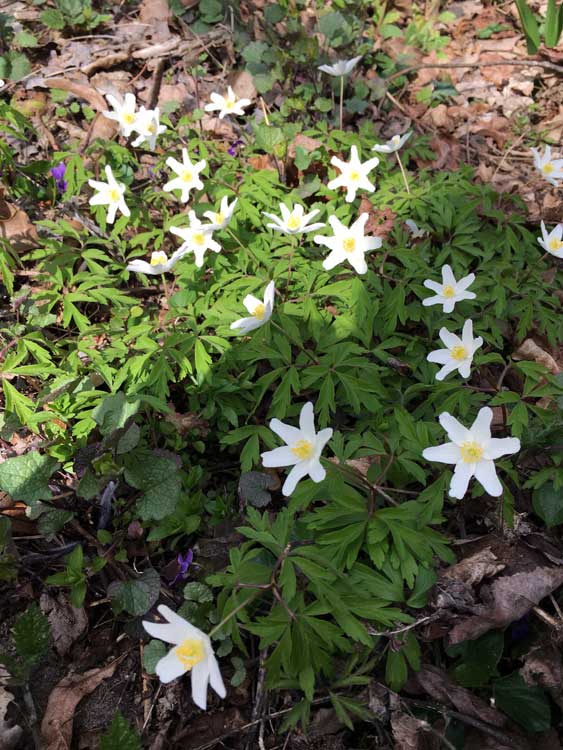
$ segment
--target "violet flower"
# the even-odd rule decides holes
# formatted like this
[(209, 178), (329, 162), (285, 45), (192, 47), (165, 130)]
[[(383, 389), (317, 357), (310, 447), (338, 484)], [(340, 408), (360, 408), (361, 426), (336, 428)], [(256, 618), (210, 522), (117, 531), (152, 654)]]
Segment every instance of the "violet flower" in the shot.
[(55, 180), (57, 191), (62, 194), (65, 193), (67, 186), (67, 182), (64, 178), (65, 173), (66, 169), (64, 162), (60, 162), (57, 166), (51, 168), (50, 171), (51, 174)]
[(180, 552), (177, 557), (177, 562), (179, 567), (179, 571), (174, 578), (170, 583), (170, 585), (174, 585), (178, 579), (184, 579), (187, 575), (187, 571), (193, 560), (193, 550), (189, 549), (184, 557)]
[(227, 153), (232, 156), (236, 156), (237, 152), (237, 147), (242, 144), (243, 144), (243, 141), (237, 138), (227, 150)]

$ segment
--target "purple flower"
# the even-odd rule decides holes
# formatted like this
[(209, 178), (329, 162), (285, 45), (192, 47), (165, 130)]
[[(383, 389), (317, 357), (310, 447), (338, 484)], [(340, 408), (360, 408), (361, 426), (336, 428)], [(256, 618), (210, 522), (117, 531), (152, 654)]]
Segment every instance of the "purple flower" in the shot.
[(237, 138), (227, 150), (227, 153), (232, 156), (236, 156), (237, 152), (237, 146), (238, 146), (243, 143), (243, 141)]
[(184, 557), (180, 552), (177, 557), (177, 562), (179, 567), (179, 571), (174, 578), (170, 583), (170, 585), (175, 584), (178, 579), (184, 579), (187, 575), (187, 571), (193, 560), (193, 550), (189, 549)]
[(67, 182), (64, 178), (65, 173), (66, 169), (64, 162), (60, 162), (57, 166), (51, 168), (50, 171), (51, 174), (55, 180), (57, 189), (59, 193), (63, 194), (66, 190), (67, 186)]

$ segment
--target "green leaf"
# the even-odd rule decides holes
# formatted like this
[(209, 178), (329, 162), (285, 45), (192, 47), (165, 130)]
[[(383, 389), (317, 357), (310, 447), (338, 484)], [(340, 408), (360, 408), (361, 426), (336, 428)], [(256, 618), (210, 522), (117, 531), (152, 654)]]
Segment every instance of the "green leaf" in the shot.
[(497, 675), (497, 666), (503, 652), (504, 644), (504, 633), (500, 630), (494, 630), (473, 641), (467, 641), (448, 649), (448, 654), (452, 656), (460, 656), (461, 660), (451, 671), (452, 676), (464, 687), (480, 687), (486, 685), (492, 677)]
[(42, 23), (51, 29), (60, 30), (64, 29), (65, 25), (65, 21), (63, 16), (58, 10), (54, 9), (47, 9), (40, 14), (39, 18)]
[(278, 127), (269, 126), (264, 123), (261, 123), (255, 127), (255, 147), (268, 153), (273, 153), (276, 146), (284, 141), (284, 137), (282, 129)]
[(137, 399), (129, 400), (122, 391), (108, 396), (92, 411), (92, 416), (100, 428), (102, 434), (107, 435), (120, 428), (124, 427), (127, 420), (137, 413), (141, 402)]
[(545, 21), (545, 43), (548, 48), (556, 47), (560, 36), (559, 19), (562, 5), (558, 10), (556, 0), (548, 0)]
[(32, 34), (27, 31), (23, 30), (14, 35), (14, 43), (18, 46), (22, 48), (32, 48), (38, 46), (38, 42), (36, 37)]
[(246, 677), (246, 668), (243, 661), (240, 657), (232, 657), (231, 662), (235, 670), (235, 672), (231, 680), (231, 684), (233, 687), (237, 687), (242, 684), (242, 683)]
[(238, 488), (239, 497), (243, 503), (259, 508), (267, 506), (271, 501), (271, 494), (266, 490), (272, 490), (276, 487), (277, 483), (275, 479), (272, 475), (256, 471), (252, 471), (241, 474), (239, 481)]
[(50, 499), (52, 494), (47, 483), (52, 475), (60, 466), (54, 458), (34, 452), (30, 452), (24, 455), (8, 459), (0, 465), (0, 489), (7, 493), (14, 500), (30, 504), (42, 500)]
[(118, 581), (111, 583), (108, 589), (108, 595), (118, 611), (123, 610), (132, 615), (138, 616), (144, 614), (157, 602), (160, 592), (160, 577), (154, 568), (149, 568), (143, 572), (139, 578), (124, 582)]
[(548, 731), (551, 725), (551, 713), (549, 701), (544, 691), (540, 687), (528, 685), (517, 671), (495, 681), (493, 687), (493, 692), (496, 706), (528, 731), (533, 732), (541, 732)]
[(137, 504), (138, 512), (142, 520), (160, 520), (172, 514), (179, 502), (181, 489), (181, 479), (176, 463), (168, 458), (160, 457), (149, 451), (137, 451), (126, 455), (125, 460), (125, 479), (132, 486), (143, 491), (143, 495)]
[(100, 750), (141, 750), (141, 742), (137, 734), (118, 710), (114, 717), (110, 726), (106, 732), (102, 735), (100, 743)]
[(38, 605), (34, 603), (21, 615), (17, 618), (12, 632), (13, 634), (16, 651), (21, 658), (30, 665), (35, 664), (45, 655), (49, 647), (50, 639), (50, 627), (47, 618), (41, 611)]
[(532, 498), (533, 508), (536, 513), (546, 524), (549, 528), (563, 523), (563, 489), (556, 489), (554, 483), (548, 482), (538, 489), (534, 491)]
[(515, 1), (526, 38), (528, 54), (536, 54), (541, 42), (538, 22), (527, 4), (526, 0), (515, 0)]
[(155, 674), (156, 665), (160, 659), (166, 655), (167, 651), (167, 647), (162, 641), (156, 640), (152, 640), (144, 647), (143, 656), (143, 663), (145, 671), (149, 674)]
[(213, 594), (209, 586), (200, 582), (193, 581), (185, 585), (183, 594), (185, 599), (199, 603), (204, 603), (213, 601)]

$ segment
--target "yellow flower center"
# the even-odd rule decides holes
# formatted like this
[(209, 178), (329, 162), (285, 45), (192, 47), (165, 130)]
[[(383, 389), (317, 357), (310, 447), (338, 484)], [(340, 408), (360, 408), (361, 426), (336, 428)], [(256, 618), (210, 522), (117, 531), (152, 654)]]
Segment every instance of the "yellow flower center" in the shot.
[(193, 234), (193, 241), (196, 245), (200, 246), (204, 245), (205, 241), (205, 236), (203, 232), (197, 232)]
[(256, 307), (253, 313), (252, 313), (255, 318), (259, 320), (263, 320), (265, 316), (266, 310), (265, 306), (263, 303), (259, 303)]
[(558, 251), (562, 249), (563, 247), (563, 241), (559, 240), (555, 238), (552, 238), (549, 243), (549, 249), (553, 251)]
[(176, 656), (183, 666), (189, 671), (194, 666), (200, 662), (205, 658), (205, 651), (203, 643), (200, 639), (188, 638), (175, 647), (174, 651)]
[(542, 169), (543, 173), (547, 175), (551, 174), (554, 170), (554, 165), (550, 162), (549, 162), (544, 165), (543, 165)]
[(354, 238), (348, 238), (343, 241), (343, 247), (344, 251), (348, 253), (352, 253), (355, 250), (356, 246), (356, 242)]
[(181, 173), (181, 178), (184, 182), (188, 183), (192, 181), (193, 179), (193, 173), (187, 170), (186, 170)]
[(484, 452), (483, 448), (477, 443), (473, 441), (466, 441), (460, 446), (460, 450), (462, 459), (465, 463), (475, 463), (481, 460)]
[(351, 181), (358, 181), (360, 178), (360, 174), (358, 171), (354, 170), (352, 171), (351, 171), (349, 176)]
[(123, 121), (127, 124), (132, 124), (135, 120), (135, 114), (131, 112), (127, 112), (123, 114)]
[(305, 460), (311, 458), (314, 452), (314, 445), (309, 441), (302, 439), (294, 444), (291, 448), (291, 452), (301, 460)]
[(223, 223), (225, 219), (224, 215), (220, 212), (216, 212), (218, 213), (215, 213), (215, 223), (217, 224), (221, 224)]
[(120, 192), (117, 188), (113, 188), (108, 191), (108, 194), (111, 201), (115, 203), (119, 201), (121, 196), (120, 197)]
[(399, 135), (395, 135), (394, 137), (393, 135), (392, 141), (394, 145), (398, 145), (400, 141), (400, 137)]
[(225, 107), (227, 110), (231, 110), (234, 108), (235, 104), (235, 100), (229, 99), (225, 101)]
[(459, 361), (465, 359), (467, 355), (467, 351), (464, 345), (458, 345), (453, 347), (450, 351), (451, 356), (453, 360)]
[(443, 288), (442, 292), (442, 296), (446, 297), (447, 298), (452, 298), (455, 294), (455, 288), (450, 285), (445, 285)]
[(301, 223), (299, 218), (296, 216), (292, 214), (289, 218), (287, 222), (287, 227), (291, 230), (295, 230), (299, 228)]
[(167, 263), (167, 258), (166, 254), (162, 251), (152, 252), (150, 263), (151, 266), (155, 266), (158, 265)]

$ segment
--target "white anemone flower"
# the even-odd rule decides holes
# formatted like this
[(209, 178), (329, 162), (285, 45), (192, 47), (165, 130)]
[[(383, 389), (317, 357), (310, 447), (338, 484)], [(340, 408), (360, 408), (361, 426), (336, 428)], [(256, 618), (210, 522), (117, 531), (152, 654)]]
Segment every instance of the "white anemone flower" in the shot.
[(234, 322), (229, 326), (232, 330), (240, 330), (244, 335), (262, 326), (270, 319), (273, 311), (275, 295), (275, 287), (273, 279), (266, 287), (263, 301), (250, 294), (244, 298), (243, 304), (250, 314), (251, 317), (242, 318)]
[(428, 234), (427, 230), (423, 228), (419, 228), (417, 224), (412, 219), (408, 219), (404, 221), (410, 234), (413, 239), (417, 239), (424, 238)]
[(320, 456), (325, 445), (332, 438), (333, 428), (326, 428), (317, 433), (315, 429), (314, 418), (314, 408), (312, 402), (307, 402), (301, 409), (299, 421), (299, 428), (286, 424), (277, 419), (270, 420), (270, 429), (284, 441), (286, 445), (261, 454), (262, 462), (264, 467), (293, 467), (287, 477), (282, 488), (283, 495), (288, 496), (292, 494), (298, 482), (307, 475), (316, 483), (323, 481), (326, 475), (326, 471), (320, 462)]
[(130, 216), (130, 210), (125, 202), (124, 195), (126, 187), (123, 183), (118, 183), (115, 179), (110, 165), (106, 165), (105, 171), (108, 181), (107, 183), (101, 181), (93, 180), (88, 181), (89, 186), (98, 192), (90, 198), (89, 203), (91, 206), (104, 205), (108, 205), (107, 218), (107, 224), (113, 224), (118, 209), (125, 216)]
[(410, 137), (412, 134), (412, 130), (402, 135), (396, 135), (394, 136), (384, 144), (378, 144), (373, 146), (372, 150), (381, 153), (392, 153), (398, 151)]
[(191, 672), (192, 699), (197, 706), (203, 710), (207, 709), (207, 692), (209, 684), (221, 699), (226, 697), (226, 691), (220, 671), (209, 636), (164, 605), (157, 607), (159, 614), (167, 621), (164, 623), (142, 622), (145, 631), (152, 637), (174, 645), (167, 655), (161, 658), (156, 664), (155, 671), (162, 683), (168, 683), (188, 672)]
[(541, 153), (539, 148), (532, 148), (533, 157), (535, 166), (544, 178), (555, 187), (559, 187), (559, 180), (563, 179), (563, 159), (552, 159), (551, 154), (551, 147), (547, 145), (543, 154)]
[(136, 103), (136, 99), (134, 93), (126, 93), (123, 100), (121, 102), (114, 96), (110, 94), (106, 95), (106, 99), (114, 111), (104, 111), (102, 114), (107, 118), (115, 121), (119, 124), (121, 134), (126, 137), (130, 136), (135, 127), (137, 118)]
[(469, 319), (464, 322), (461, 338), (444, 327), (440, 329), (439, 336), (446, 348), (433, 351), (427, 355), (427, 361), (443, 365), (436, 375), (436, 380), (441, 381), (451, 372), (458, 370), (461, 376), (467, 379), (470, 375), (471, 365), (475, 351), (483, 345), (482, 337), (473, 337), (473, 321)]
[(295, 204), (291, 210), (284, 204), (280, 203), (281, 218), (275, 215), (263, 211), (263, 215), (270, 219), (274, 223), (265, 225), (271, 229), (288, 235), (292, 235), (311, 232), (324, 227), (325, 223), (320, 223), (308, 224), (316, 215), (320, 213), (320, 209), (315, 209), (309, 213), (304, 214), (304, 207), (300, 204)]
[(192, 209), (188, 214), (190, 223), (188, 227), (183, 227), (171, 226), (170, 231), (180, 237), (184, 242), (178, 251), (183, 255), (189, 252), (193, 252), (195, 257), (195, 264), (199, 267), (203, 266), (204, 257), (207, 250), (217, 253), (221, 252), (221, 246), (213, 239), (212, 235), (215, 228), (212, 224), (204, 225)]
[(234, 213), (238, 198), (235, 198), (230, 204), (228, 196), (224, 196), (221, 201), (219, 209), (217, 212), (209, 211), (204, 212), (204, 216), (208, 218), (212, 224), (215, 230), (225, 229), (228, 225)]
[(332, 190), (343, 186), (347, 189), (346, 202), (352, 202), (355, 198), (358, 189), (363, 189), (369, 192), (375, 192), (375, 186), (369, 180), (367, 176), (371, 170), (379, 164), (379, 157), (374, 157), (363, 163), (360, 161), (357, 147), (354, 144), (351, 148), (351, 157), (349, 162), (345, 162), (333, 155), (330, 163), (341, 171), (341, 175), (330, 181), (327, 187)]
[(364, 274), (368, 271), (365, 255), (368, 251), (379, 249), (383, 243), (380, 237), (365, 237), (365, 226), (370, 216), (366, 213), (362, 213), (358, 219), (348, 228), (334, 215), (329, 217), (328, 221), (332, 228), (334, 233), (333, 237), (326, 237), (318, 234), (313, 238), (315, 243), (328, 247), (331, 251), (323, 262), (323, 267), (328, 270), (347, 260), (358, 274)]
[(475, 279), (475, 274), (472, 273), (456, 281), (450, 266), (446, 264), (442, 268), (442, 284), (428, 279), (424, 281), (424, 286), (436, 293), (435, 296), (426, 298), (421, 302), (425, 306), (430, 306), (440, 304), (443, 306), (443, 312), (448, 314), (453, 311), (457, 302), (468, 299), (476, 299), (475, 293), (466, 291)]
[(541, 227), (542, 237), (537, 238), (540, 245), (546, 251), (559, 258), (563, 258), (563, 224), (557, 224), (551, 232), (548, 232), (543, 221), (541, 221)]
[(2, 89), (5, 85), (5, 81), (2, 79), (0, 79), (0, 89)]
[(426, 448), (422, 455), (426, 460), (455, 465), (454, 474), (450, 484), (449, 493), (451, 497), (462, 499), (466, 494), (470, 479), (474, 476), (488, 494), (496, 497), (502, 495), (502, 486), (496, 474), (494, 460), (506, 455), (514, 454), (520, 450), (520, 441), (516, 438), (492, 438), (490, 429), (493, 415), (492, 409), (485, 407), (480, 410), (470, 429), (465, 427), (447, 412), (440, 414), (439, 422), (447, 433), (451, 442), (438, 446)]
[(332, 65), (325, 64), (318, 66), (319, 70), (335, 77), (340, 77), (350, 74), (357, 64), (362, 59), (362, 55), (348, 60), (338, 60)]
[(173, 179), (167, 182), (163, 187), (163, 191), (170, 192), (177, 189), (181, 191), (180, 201), (185, 204), (189, 199), (190, 191), (193, 189), (202, 190), (204, 186), (198, 174), (206, 167), (206, 160), (201, 160), (196, 163), (192, 163), (186, 148), (182, 148), (182, 163), (173, 157), (166, 158), (166, 165), (177, 175)]
[(219, 119), (223, 119), (225, 116), (233, 114), (241, 116), (245, 114), (244, 108), (251, 104), (251, 100), (246, 98), (237, 98), (237, 97), (231, 86), (228, 86), (227, 97), (214, 92), (210, 94), (211, 102), (205, 105), (204, 109), (209, 112), (219, 110)]
[(167, 130), (166, 126), (160, 124), (160, 115), (158, 106), (154, 110), (147, 109), (143, 106), (139, 109), (133, 130), (139, 135), (132, 143), (135, 148), (146, 142), (151, 150), (155, 149), (157, 137)]
[(150, 262), (139, 259), (135, 259), (126, 266), (126, 270), (149, 275), (156, 275), (165, 273), (170, 271), (185, 253), (178, 251), (174, 252), (169, 259), (164, 251), (152, 251)]

